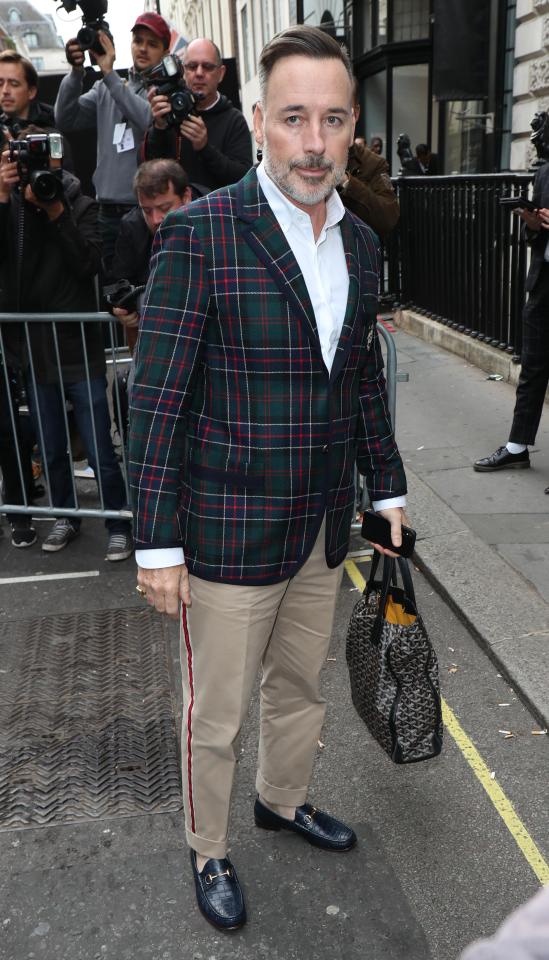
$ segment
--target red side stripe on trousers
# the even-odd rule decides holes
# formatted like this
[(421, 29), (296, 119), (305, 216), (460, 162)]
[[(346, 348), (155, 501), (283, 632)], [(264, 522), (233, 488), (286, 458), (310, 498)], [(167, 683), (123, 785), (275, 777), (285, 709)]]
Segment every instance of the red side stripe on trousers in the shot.
[(195, 831), (195, 816), (193, 799), (192, 778), (192, 712), (194, 704), (194, 686), (193, 675), (192, 652), (189, 633), (186, 606), (182, 603), (182, 623), (186, 649), (187, 653), (187, 664), (190, 695), (187, 716), (187, 781), (189, 805), (191, 820), (191, 829), (194, 834)]

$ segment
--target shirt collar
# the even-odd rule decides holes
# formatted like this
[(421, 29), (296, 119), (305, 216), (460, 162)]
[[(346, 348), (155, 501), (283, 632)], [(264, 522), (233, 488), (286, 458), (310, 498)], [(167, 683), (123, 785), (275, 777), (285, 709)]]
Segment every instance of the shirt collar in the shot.
[(221, 94), (217, 91), (217, 96), (215, 101), (211, 105), (207, 107), (202, 109), (200, 112), (207, 112), (215, 107), (221, 98)]
[[(286, 232), (290, 229), (291, 225), (297, 221), (304, 212), (299, 208), (286, 196), (269, 176), (262, 161), (256, 169), (258, 180), (269, 205), (282, 229)], [(337, 191), (333, 190), (326, 201), (326, 219), (322, 233), (342, 220), (345, 215), (345, 209)]]

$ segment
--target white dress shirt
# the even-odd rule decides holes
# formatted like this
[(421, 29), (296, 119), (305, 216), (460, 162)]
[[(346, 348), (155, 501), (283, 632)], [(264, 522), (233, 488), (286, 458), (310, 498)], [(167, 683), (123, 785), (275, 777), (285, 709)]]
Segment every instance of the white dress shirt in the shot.
[[(311, 217), (292, 202), (269, 177), (262, 162), (256, 169), (258, 180), (269, 205), (282, 230), (302, 272), (314, 312), (325, 367), (330, 372), (342, 329), (348, 297), (349, 279), (341, 232), (339, 225), (345, 214), (345, 209), (337, 191), (332, 191), (326, 202), (326, 220), (318, 237), (315, 241)], [(156, 549), (136, 550), (136, 562), (143, 568), (155, 569), (184, 563), (184, 555), (181, 547)], [(406, 497), (397, 497), (372, 503), (375, 511), (390, 507), (406, 506)]]

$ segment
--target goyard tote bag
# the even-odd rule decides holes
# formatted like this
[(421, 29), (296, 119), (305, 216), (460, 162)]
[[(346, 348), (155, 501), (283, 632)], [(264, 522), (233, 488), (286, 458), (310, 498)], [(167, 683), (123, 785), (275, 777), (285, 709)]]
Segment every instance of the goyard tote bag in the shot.
[(362, 596), (355, 605), (348, 629), (346, 648), (353, 705), (371, 733), (395, 763), (403, 764), (421, 761), (437, 756), (441, 752), (443, 735), (437, 658), (417, 609), (412, 579), (408, 562), (399, 557), (398, 564), (403, 587), (397, 586), (397, 560), (385, 556), (381, 581), (375, 580), (380, 554), (375, 551), (370, 576)]

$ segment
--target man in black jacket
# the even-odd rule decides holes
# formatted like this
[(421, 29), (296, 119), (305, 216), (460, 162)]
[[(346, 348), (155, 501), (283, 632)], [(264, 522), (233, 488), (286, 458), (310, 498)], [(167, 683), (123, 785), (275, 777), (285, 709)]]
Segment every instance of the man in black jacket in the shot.
[[(96, 202), (82, 195), (79, 182), (74, 176), (61, 170), (59, 161), (50, 156), (49, 166), (59, 184), (51, 201), (39, 199), (27, 179), (24, 163), (10, 162), (8, 150), (3, 152), (0, 165), (0, 307), (3, 312), (69, 313), (96, 310), (94, 282), (100, 263), (100, 244)], [(91, 466), (101, 485), (105, 508), (114, 511), (123, 509), (126, 501), (124, 484), (110, 435), (110, 418), (106, 396), (105, 359), (100, 324), (89, 324), (84, 332), (80, 325), (70, 322), (57, 324), (54, 332), (52, 323), (29, 323), (28, 334), (22, 324), (5, 324), (2, 331), (7, 363), (25, 370), (29, 365), (35, 375), (28, 378), (28, 391), (46, 461), (51, 502), (54, 508), (70, 508), (75, 506), (73, 485), (65, 424), (65, 397), (72, 402), (77, 425)], [(107, 560), (121, 560), (131, 556), (133, 545), (129, 521), (124, 518), (111, 518), (105, 522), (109, 532)], [(64, 548), (79, 532), (79, 518), (58, 518), (42, 545), (43, 551), (54, 552)], [(30, 126), (25, 132), (26, 137), (44, 132)]]
[[(139, 205), (124, 216), (121, 222), (112, 267), (112, 275), (115, 280), (128, 280), (133, 286), (141, 286), (147, 283), (149, 275), (151, 250), (154, 236), (157, 228), (168, 213), (191, 202), (192, 192), (185, 172), (175, 160), (158, 159), (143, 163), (138, 169), (134, 179), (134, 187)], [(126, 328), (128, 344), (132, 352), (136, 342), (139, 319), (139, 312), (115, 307), (112, 312)]]
[(20, 131), (30, 124), (35, 124), (44, 127), (54, 127), (54, 112), (52, 107), (37, 100), (38, 84), (38, 75), (32, 63), (13, 50), (6, 50), (0, 53), (0, 125), (16, 139)]
[(143, 146), (143, 158), (148, 160), (160, 157), (174, 158), (180, 162), (192, 183), (199, 185), (203, 193), (228, 185), (241, 179), (252, 165), (251, 137), (243, 114), (233, 106), (230, 100), (219, 93), (218, 88), (225, 74), (219, 49), (210, 39), (195, 39), (186, 47), (183, 64), (185, 81), (193, 94), (199, 98), (195, 115), (191, 115), (176, 129), (167, 125), (166, 116), (171, 110), (169, 99), (163, 95), (151, 95), (151, 105), (154, 123), (147, 133)]
[[(512, 426), (507, 444), (499, 447), (490, 455), (477, 460), (473, 465), (476, 472), (492, 472), (504, 469), (522, 469), (530, 467), (528, 446), (534, 444), (543, 409), (545, 396), (549, 381), (549, 324), (547, 318), (549, 306), (549, 163), (545, 163), (538, 171), (534, 182), (533, 201), (536, 205), (535, 211), (520, 210), (520, 217), (524, 221), (527, 239), (531, 247), (531, 260), (525, 288), (529, 295), (522, 314), (522, 340), (521, 369), (516, 392), (516, 399)], [(549, 485), (544, 492), (549, 495)]]

